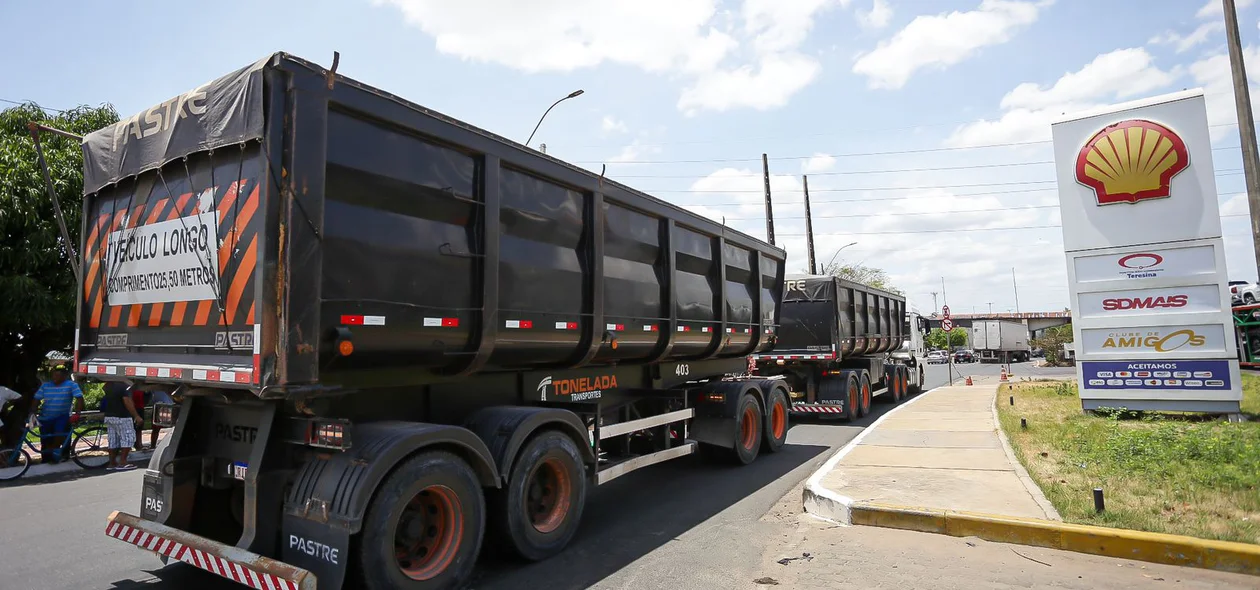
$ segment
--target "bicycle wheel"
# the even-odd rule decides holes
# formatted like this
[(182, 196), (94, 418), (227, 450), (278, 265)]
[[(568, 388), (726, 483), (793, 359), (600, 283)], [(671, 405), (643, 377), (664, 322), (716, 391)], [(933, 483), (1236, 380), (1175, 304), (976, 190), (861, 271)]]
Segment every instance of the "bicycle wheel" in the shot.
[(84, 469), (96, 469), (103, 468), (108, 465), (109, 461), (107, 429), (103, 426), (93, 426), (84, 429), (74, 438), (74, 442), (71, 452), (71, 456), (74, 462)]
[(0, 481), (7, 481), (16, 479), (22, 476), (29, 468), (31, 464), (31, 456), (23, 449), (19, 448), (17, 449), (7, 449), (0, 452)]

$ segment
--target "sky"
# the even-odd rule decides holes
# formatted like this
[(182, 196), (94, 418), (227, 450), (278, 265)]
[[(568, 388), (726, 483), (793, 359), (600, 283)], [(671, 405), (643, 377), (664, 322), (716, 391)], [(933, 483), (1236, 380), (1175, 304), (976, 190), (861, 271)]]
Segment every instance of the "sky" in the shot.
[[(340, 73), (523, 143), (548, 105), (576, 89), (585, 93), (554, 108), (531, 145), (607, 176), (762, 239), (766, 237), (761, 156), (769, 157), (777, 244), (787, 249), (789, 273), (806, 270), (802, 175), (808, 175), (818, 260), (882, 267), (921, 311), (948, 301), (952, 311), (1055, 311), (1069, 303), (1049, 122), (1061, 114), (1191, 88), (1203, 88), (1206, 98), (1230, 279), (1256, 280), (1220, 0), (448, 0), (323, 0), (196, 3), (43, 1), (0, 5), (0, 23), (56, 22), (57, 32), (32, 25), (8, 27), (0, 42), (0, 55), (29, 57), (6, 62), (0, 101), (33, 101), (52, 109), (111, 103), (126, 117), (278, 50), (326, 65), (340, 51)], [(1253, 0), (1236, 0), (1254, 102), (1260, 101), (1260, 9)]]

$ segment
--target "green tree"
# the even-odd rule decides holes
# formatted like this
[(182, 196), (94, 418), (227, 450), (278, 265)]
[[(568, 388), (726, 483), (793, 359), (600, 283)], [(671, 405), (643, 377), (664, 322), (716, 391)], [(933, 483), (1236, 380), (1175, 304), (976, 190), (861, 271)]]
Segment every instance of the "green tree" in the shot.
[[(37, 371), (49, 350), (71, 348), (73, 341), (76, 283), (67, 248), (61, 236), (27, 125), (33, 121), (81, 135), (117, 122), (118, 116), (112, 106), (90, 107), (84, 106), (53, 115), (30, 103), (0, 111), (0, 237), (0, 356), (0, 383), (26, 394), (38, 386)], [(82, 200), (82, 154), (79, 142), (49, 134), (40, 136), (53, 181), (76, 252), (78, 251)]]
[(948, 349), (951, 347), (959, 347), (967, 345), (967, 331), (956, 326), (955, 329), (948, 333), (940, 328), (933, 328), (925, 338), (925, 344), (934, 349)]
[(834, 276), (878, 289), (904, 295), (903, 291), (891, 284), (891, 279), (883, 269), (857, 264), (845, 264), (833, 262), (823, 267), (822, 274)]
[(1049, 366), (1056, 366), (1062, 363), (1062, 344), (1074, 342), (1072, 323), (1064, 325), (1045, 329), (1042, 337), (1030, 340), (1033, 347), (1044, 349), (1046, 362)]

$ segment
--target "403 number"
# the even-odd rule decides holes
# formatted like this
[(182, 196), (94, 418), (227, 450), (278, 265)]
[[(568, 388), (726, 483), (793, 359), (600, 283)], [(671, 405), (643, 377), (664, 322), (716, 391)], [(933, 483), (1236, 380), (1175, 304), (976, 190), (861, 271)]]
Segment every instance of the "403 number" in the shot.
[(690, 369), (689, 365), (685, 364), (676, 365), (675, 372), (675, 376), (688, 376), (690, 373)]

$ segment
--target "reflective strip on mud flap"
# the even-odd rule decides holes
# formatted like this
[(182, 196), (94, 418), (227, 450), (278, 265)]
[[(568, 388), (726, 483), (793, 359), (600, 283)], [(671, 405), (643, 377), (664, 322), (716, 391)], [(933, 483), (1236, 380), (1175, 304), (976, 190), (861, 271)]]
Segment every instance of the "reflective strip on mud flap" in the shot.
[(819, 413), (835, 413), (837, 414), (844, 413), (843, 407), (835, 405), (814, 405), (802, 403), (797, 403), (792, 405), (791, 412)]
[(127, 542), (140, 548), (160, 554), (257, 590), (317, 590), (317, 579), (313, 573), (260, 555), (127, 514), (115, 511), (107, 518), (106, 536)]

